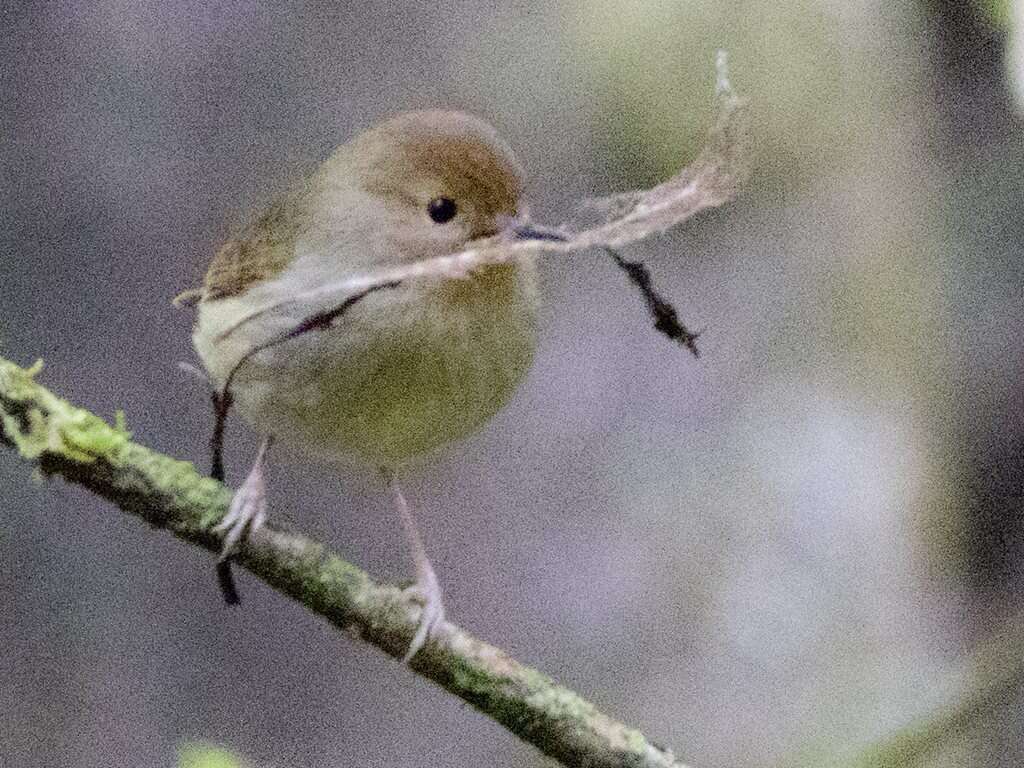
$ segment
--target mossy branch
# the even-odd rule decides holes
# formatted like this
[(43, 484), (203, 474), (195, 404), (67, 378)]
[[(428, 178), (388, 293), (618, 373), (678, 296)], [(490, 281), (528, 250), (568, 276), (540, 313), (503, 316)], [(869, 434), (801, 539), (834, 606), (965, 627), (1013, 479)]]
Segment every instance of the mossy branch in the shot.
[[(155, 527), (164, 529), (183, 540), (218, 554), (221, 538), (210, 531), (227, 511), (232, 492), (220, 483), (197, 473), (190, 463), (175, 460), (133, 442), (119, 417), (114, 425), (66, 402), (35, 381), (41, 362), (26, 370), (0, 357), (0, 444), (13, 448), (22, 458), (43, 472), (81, 485)], [(411, 662), (411, 669), (468, 702), (563, 765), (593, 768), (684, 768), (668, 750), (651, 744), (641, 733), (604, 715), (580, 696), (448, 622)], [(406, 599), (399, 588), (375, 583), (366, 573), (305, 536), (264, 526), (247, 543), (236, 559), (241, 566), (341, 629), (400, 659), (417, 628), (420, 606)], [(864, 767), (919, 766), (954, 740), (972, 731), (1019, 689), (1024, 676), (1024, 617), (1021, 613), (976, 649), (969, 660), (973, 681), (950, 702), (846, 760), (831, 760), (823, 764)]]
[[(190, 463), (175, 460), (132, 441), (120, 418), (113, 426), (91, 413), (71, 405), (35, 381), (42, 363), (25, 370), (0, 356), (0, 444), (7, 445), (46, 475), (57, 475), (106, 498), (125, 511), (192, 544), (219, 553), (221, 540), (211, 529), (227, 511), (232, 492), (220, 483), (197, 473)], [(578, 695), (448, 622), (409, 664), (413, 670), (479, 709), (525, 741), (565, 765), (592, 768), (682, 768), (669, 751), (651, 744), (640, 732), (610, 718)], [(420, 606), (404, 598), (400, 588), (376, 583), (364, 572), (308, 537), (264, 526), (250, 538), (235, 562), (347, 633), (358, 637), (397, 658), (402, 656), (417, 627)]]

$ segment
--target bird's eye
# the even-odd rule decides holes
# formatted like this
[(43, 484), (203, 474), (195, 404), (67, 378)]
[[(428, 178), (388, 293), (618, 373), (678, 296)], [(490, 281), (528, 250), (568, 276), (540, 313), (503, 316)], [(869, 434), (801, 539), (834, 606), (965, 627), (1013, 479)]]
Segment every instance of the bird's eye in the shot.
[(429, 202), (427, 208), (428, 214), (433, 221), (440, 224), (449, 222), (454, 218), (457, 212), (457, 206), (454, 200), (447, 197), (436, 197)]

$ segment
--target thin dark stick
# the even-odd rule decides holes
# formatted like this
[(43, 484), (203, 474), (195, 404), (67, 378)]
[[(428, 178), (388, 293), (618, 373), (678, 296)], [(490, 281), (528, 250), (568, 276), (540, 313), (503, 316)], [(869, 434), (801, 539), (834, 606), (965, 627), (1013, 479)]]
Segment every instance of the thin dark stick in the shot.
[(211, 393), (215, 416), (214, 430), (210, 440), (211, 458), (211, 469), (210, 474), (213, 479), (223, 482), (225, 478), (225, 473), (223, 459), (223, 446), (227, 415), (233, 401), (233, 396), (226, 386), (222, 392), (215, 391)]
[[(214, 391), (211, 396), (214, 407), (215, 419), (214, 428), (210, 443), (211, 451), (211, 477), (224, 483), (225, 475), (223, 456), (223, 445), (227, 416), (233, 401), (233, 396), (226, 386), (221, 393)], [(216, 568), (217, 580), (225, 605), (240, 605), (241, 599), (234, 578), (229, 559), (218, 561)]]
[(231, 561), (229, 559), (218, 561), (216, 565), (216, 573), (219, 587), (226, 605), (240, 605), (241, 599), (235, 581), (233, 572), (231, 568)]
[(605, 250), (625, 273), (633, 284), (639, 289), (645, 300), (649, 312), (655, 321), (654, 325), (655, 329), (688, 349), (695, 357), (699, 357), (699, 351), (696, 345), (698, 335), (689, 331), (680, 321), (675, 307), (660, 295), (653, 286), (648, 268), (641, 262), (635, 262), (624, 259), (612, 248), (605, 246)]
[[(680, 321), (675, 307), (665, 299), (654, 289), (649, 271), (643, 263), (625, 260), (613, 248), (605, 246), (604, 249), (627, 275), (630, 280), (641, 292), (650, 313), (655, 321), (654, 325), (655, 329), (688, 349), (695, 357), (699, 357), (699, 351), (696, 346), (698, 335), (689, 331)], [(521, 240), (545, 240), (565, 242), (569, 239), (559, 230), (532, 224), (524, 224), (514, 230), (515, 238)]]

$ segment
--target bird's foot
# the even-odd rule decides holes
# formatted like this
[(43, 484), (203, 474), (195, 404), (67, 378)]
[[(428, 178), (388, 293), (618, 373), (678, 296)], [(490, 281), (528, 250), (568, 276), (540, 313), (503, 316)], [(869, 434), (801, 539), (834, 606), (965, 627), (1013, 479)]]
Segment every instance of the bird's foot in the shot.
[(441, 589), (435, 573), (428, 560), (417, 562), (417, 579), (415, 583), (403, 590), (403, 595), (422, 604), (422, 607), (416, 631), (402, 659), (402, 663), (409, 663), (431, 636), (435, 635), (438, 629), (444, 624), (445, 614)]
[(392, 497), (401, 520), (403, 531), (412, 554), (416, 573), (416, 582), (405, 590), (404, 594), (422, 603), (422, 608), (416, 630), (408, 648), (402, 659), (403, 663), (409, 663), (433, 634), (444, 624), (445, 617), (441, 588), (427, 554), (412, 512), (391, 470), (386, 468), (381, 471), (390, 487)]
[(265, 456), (269, 443), (268, 439), (261, 447), (256, 460), (249, 474), (233, 496), (228, 512), (212, 531), (223, 536), (220, 562), (225, 562), (237, 551), (239, 544), (265, 524), (266, 518), (266, 502), (264, 472)]

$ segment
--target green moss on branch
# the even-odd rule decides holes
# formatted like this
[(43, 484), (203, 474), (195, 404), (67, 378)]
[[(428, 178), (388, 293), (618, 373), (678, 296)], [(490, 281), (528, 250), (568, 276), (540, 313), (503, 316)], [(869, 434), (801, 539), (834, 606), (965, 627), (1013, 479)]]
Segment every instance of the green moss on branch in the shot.
[[(120, 417), (114, 426), (58, 397), (35, 381), (43, 366), (40, 362), (26, 370), (0, 357), (0, 441), (43, 472), (83, 486), (130, 513), (192, 544), (217, 553), (222, 542), (211, 530), (227, 510), (232, 492), (220, 483), (199, 474), (190, 463), (178, 461), (133, 442)], [(669, 751), (651, 745), (641, 733), (609, 718), (580, 696), (453, 625), (447, 623), (411, 662), (412, 669), (478, 708), (524, 740), (565, 765), (592, 768), (680, 768)], [(403, 654), (417, 627), (419, 606), (404, 599), (399, 588), (376, 583), (365, 573), (307, 537), (265, 526), (248, 541), (236, 562), (338, 627), (359, 636), (397, 658)]]

